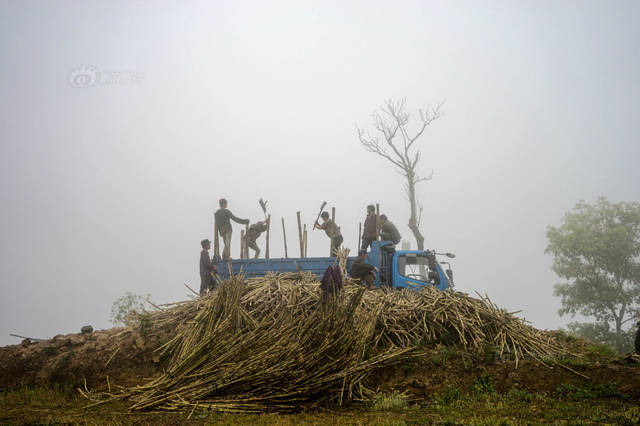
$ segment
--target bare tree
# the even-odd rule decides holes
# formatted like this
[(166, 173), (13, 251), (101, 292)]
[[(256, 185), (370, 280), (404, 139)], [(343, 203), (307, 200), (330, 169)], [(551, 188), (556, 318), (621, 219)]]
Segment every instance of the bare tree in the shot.
[(419, 229), (423, 208), (416, 195), (416, 185), (421, 182), (430, 180), (433, 176), (433, 171), (428, 175), (422, 176), (417, 171), (417, 166), (421, 157), (421, 152), (414, 144), (423, 134), (426, 128), (435, 120), (441, 116), (441, 104), (425, 110), (419, 110), (420, 123), (416, 132), (411, 136), (408, 129), (410, 115), (405, 109), (405, 98), (398, 100), (387, 100), (380, 110), (372, 112), (372, 123), (375, 130), (382, 135), (383, 141), (381, 141), (378, 134), (372, 135), (357, 126), (359, 140), (363, 147), (368, 151), (376, 154), (388, 160), (400, 174), (406, 178), (405, 189), (410, 205), (410, 216), (408, 225), (414, 236), (419, 250), (424, 250), (424, 238)]

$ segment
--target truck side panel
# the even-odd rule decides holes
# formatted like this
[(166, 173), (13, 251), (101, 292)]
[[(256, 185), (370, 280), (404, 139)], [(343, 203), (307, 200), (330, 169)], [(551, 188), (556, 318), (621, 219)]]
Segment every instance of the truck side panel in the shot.
[[(321, 279), (327, 267), (332, 265), (336, 262), (334, 257), (315, 257), (317, 258), (275, 259), (235, 259), (230, 262), (221, 261), (218, 265), (219, 276), (223, 279), (229, 278), (229, 269), (231, 268), (234, 274), (244, 273), (248, 277), (257, 277), (264, 276), (268, 271), (279, 272), (294, 272), (300, 270), (309, 271), (315, 274), (319, 278)], [(348, 258), (347, 265), (349, 271), (354, 258)]]

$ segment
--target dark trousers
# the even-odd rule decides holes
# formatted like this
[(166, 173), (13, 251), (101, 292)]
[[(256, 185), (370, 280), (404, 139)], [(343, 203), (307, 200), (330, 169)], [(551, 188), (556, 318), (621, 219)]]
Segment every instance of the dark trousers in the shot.
[(341, 235), (331, 239), (331, 245), (332, 249), (331, 250), (332, 256), (336, 256), (337, 250), (339, 250), (339, 248), (343, 241), (343, 237)]
[(204, 294), (206, 290), (213, 288), (213, 280), (210, 274), (209, 276), (201, 277), (200, 295)]
[(370, 246), (371, 248), (372, 242), (376, 239), (371, 238), (364, 238), (363, 237), (362, 242), (361, 250), (365, 250), (366, 251)]

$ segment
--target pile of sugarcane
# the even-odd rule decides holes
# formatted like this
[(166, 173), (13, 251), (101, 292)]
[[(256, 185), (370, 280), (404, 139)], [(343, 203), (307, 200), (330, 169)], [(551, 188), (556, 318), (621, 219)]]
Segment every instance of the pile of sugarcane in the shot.
[(462, 293), (425, 288), (420, 291), (376, 289), (372, 291), (347, 278), (343, 292), (323, 303), (318, 281), (313, 274), (298, 272), (248, 279), (236, 275), (205, 297), (171, 306), (151, 315), (154, 327), (175, 330), (175, 337), (158, 350), (172, 355), (169, 367), (164, 374), (147, 384), (126, 390), (117, 398), (128, 398), (134, 410), (152, 409), (201, 411), (206, 410), (241, 412), (294, 411), (311, 404), (366, 399), (367, 392), (362, 381), (376, 369), (398, 363), (418, 355), (419, 345), (440, 341), (472, 348), (482, 348), (489, 344), (502, 352), (507, 351), (516, 356), (553, 357), (562, 351), (548, 336), (529, 326), (522, 320), (497, 307), (486, 298), (472, 298)]

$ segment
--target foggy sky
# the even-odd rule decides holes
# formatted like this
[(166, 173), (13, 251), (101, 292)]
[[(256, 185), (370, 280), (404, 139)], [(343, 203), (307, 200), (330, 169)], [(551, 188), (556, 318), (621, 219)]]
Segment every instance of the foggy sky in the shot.
[[(421, 225), (428, 248), (457, 253), (453, 265), (458, 290), (489, 295), (496, 303), (532, 321), (538, 328), (558, 328), (571, 319), (558, 317), (559, 300), (551, 292), (559, 280), (550, 269), (551, 258), (544, 254), (547, 225), (559, 225), (563, 214), (582, 199), (592, 202), (601, 194), (613, 201), (639, 201), (640, 127), (640, 3), (632, 1), (342, 2), (258, 2), (4, 1), (0, 3), (0, 286), (0, 344), (20, 343), (8, 333), (48, 338), (60, 333), (79, 332), (81, 325), (108, 328), (111, 303), (126, 292), (149, 294), (156, 304), (186, 299), (185, 283), (198, 289), (199, 240), (213, 237), (213, 216), (219, 197), (226, 197), (234, 214), (256, 221), (263, 216), (256, 200), (267, 198), (273, 219), (271, 257), (283, 256), (280, 218), (285, 217), (290, 256), (297, 246), (295, 211), (310, 226), (323, 199), (333, 206), (347, 246), (354, 249), (366, 205), (376, 202), (411, 242), (402, 178), (382, 159), (364, 151), (357, 142), (356, 124), (371, 130), (370, 114), (388, 98), (404, 97), (415, 121), (418, 109), (444, 102), (444, 115), (429, 127), (420, 141), (422, 174), (434, 173), (433, 180), (420, 184), (418, 192), (425, 209)], [(136, 76), (132, 81), (99, 81), (87, 88), (72, 87), (69, 74), (85, 64), (113, 77)], [(309, 232), (309, 256), (326, 256), (328, 240), (322, 231)], [(233, 256), (238, 256), (240, 227), (235, 226)]]

